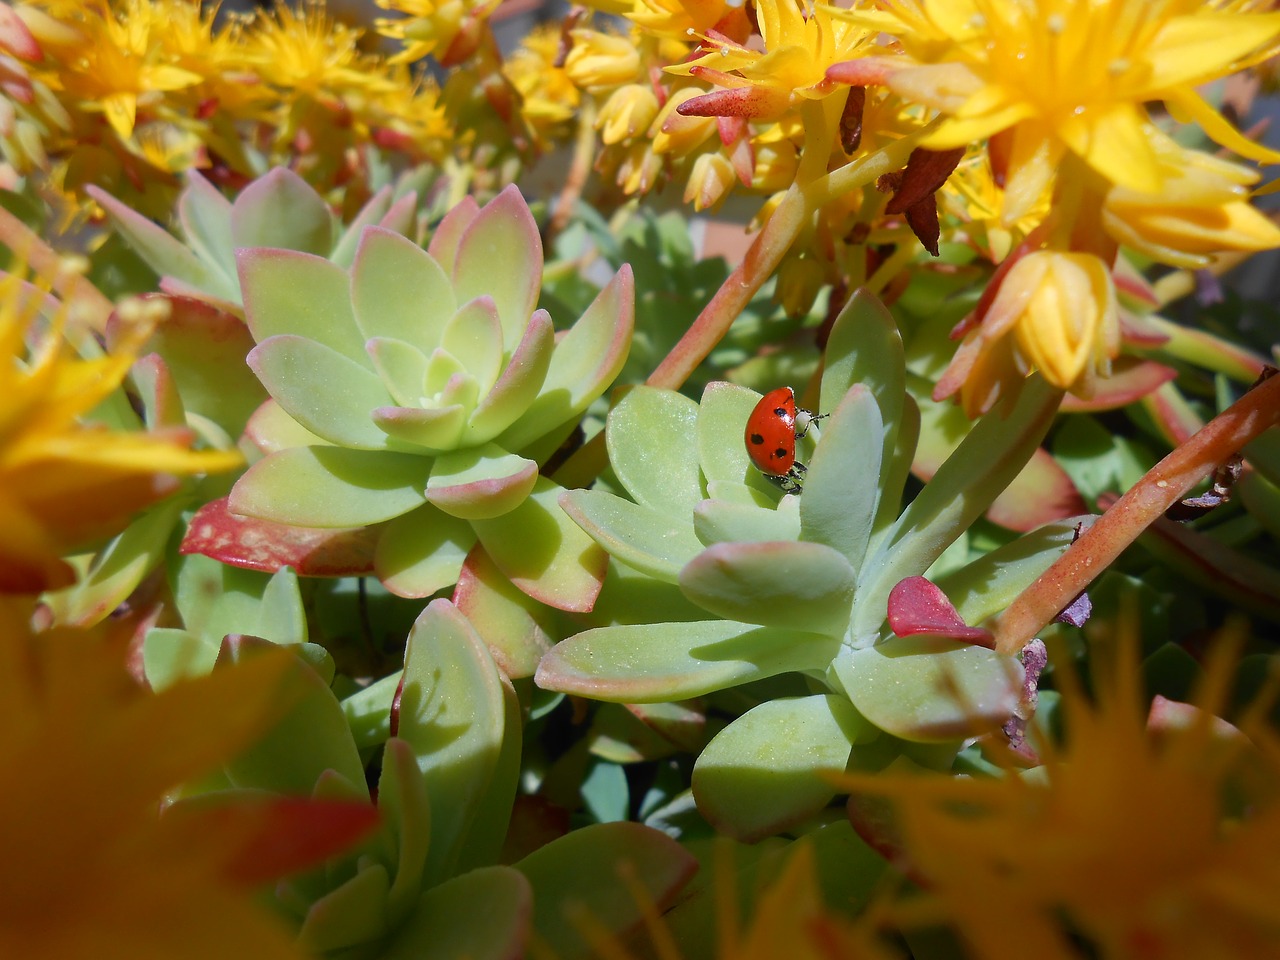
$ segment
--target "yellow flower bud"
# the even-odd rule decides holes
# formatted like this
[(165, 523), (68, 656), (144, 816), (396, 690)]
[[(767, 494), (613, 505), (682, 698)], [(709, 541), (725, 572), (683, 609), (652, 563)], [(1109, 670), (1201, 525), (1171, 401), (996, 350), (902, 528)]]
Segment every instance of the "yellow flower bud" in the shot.
[(752, 182), (752, 189), (766, 194), (784, 190), (791, 186), (798, 168), (798, 154), (794, 145), (787, 140), (774, 143), (756, 143), (755, 148), (755, 164)]
[(700, 154), (696, 159), (689, 177), (683, 199), (687, 203), (692, 201), (696, 210), (700, 212), (716, 204), (726, 196), (737, 179), (737, 175), (730, 160), (720, 152)]
[(573, 45), (565, 61), (565, 70), (574, 83), (583, 88), (609, 88), (633, 82), (641, 78), (641, 62), (639, 53), (632, 41), (626, 37), (601, 33), (590, 30), (581, 29), (572, 31)]
[(1092, 391), (1096, 375), (1109, 373), (1110, 360), (1119, 350), (1119, 324), (1116, 297), (1109, 270), (1099, 258), (1088, 254), (1040, 251), (1026, 255), (1009, 270), (981, 326), (986, 339), (993, 340), (1012, 329), (1021, 356), (1055, 386), (1088, 396)]
[(657, 115), (659, 108), (657, 97), (651, 87), (640, 84), (628, 84), (614, 91), (602, 108), (596, 122), (596, 127), (602, 131), (601, 137), (604, 143), (610, 145), (633, 138), (651, 125)]
[(648, 133), (656, 153), (682, 157), (692, 152), (716, 132), (716, 119), (712, 117), (684, 117), (675, 111), (683, 103), (704, 92), (694, 88), (684, 88), (673, 92), (656, 117)]
[(641, 141), (630, 145), (616, 172), (616, 181), (627, 196), (646, 193), (654, 187), (662, 170), (662, 159), (655, 154), (647, 142)]

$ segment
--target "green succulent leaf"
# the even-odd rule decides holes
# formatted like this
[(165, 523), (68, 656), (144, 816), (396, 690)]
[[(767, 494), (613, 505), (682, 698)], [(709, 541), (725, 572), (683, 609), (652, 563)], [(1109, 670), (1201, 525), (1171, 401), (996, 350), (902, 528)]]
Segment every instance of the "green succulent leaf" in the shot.
[(401, 443), (421, 447), (423, 451), (440, 452), (454, 449), (461, 439), (467, 418), (467, 411), (460, 403), (428, 408), (389, 406), (377, 408), (371, 411), (372, 422), (389, 436)]
[(217, 658), (220, 643), (179, 628), (152, 628), (146, 632), (142, 646), (142, 661), (147, 684), (153, 691), (160, 692), (183, 680), (207, 675), (213, 668)]
[(482, 548), (476, 548), (469, 554), (457, 581), (452, 599), (488, 647), (499, 669), (512, 680), (532, 676), (542, 655), (550, 648), (553, 642), (542, 621), (549, 615), (546, 608), (518, 590), (501, 573)]
[(966, 645), (942, 637), (891, 637), (879, 645), (852, 652), (839, 675), (855, 708), (876, 726), (904, 740), (927, 742), (958, 740), (1007, 721), (1018, 702), (1023, 680), (1022, 666), (1015, 657), (998, 654), (985, 647)]
[(176, 209), (186, 241), (204, 263), (216, 266), (221, 274), (221, 289), (209, 291), (223, 295), (231, 294), (238, 303), (239, 297), (231, 225), (232, 204), (224, 195), (197, 171), (193, 169), (185, 173), (186, 185), (178, 197)]
[(396, 404), (402, 406), (413, 406), (421, 403), (427, 374), (427, 358), (418, 348), (403, 340), (385, 337), (373, 337), (366, 342), (366, 350), (378, 375)]
[(493, 297), (485, 295), (463, 304), (447, 322), (441, 332), (440, 347), (458, 360), (463, 369), (467, 370), (476, 380), (482, 395), (492, 387), (502, 369), (504, 355), (501, 324)]
[(351, 272), (350, 301), (358, 328), (365, 338), (383, 337), (402, 340), (417, 347), (426, 354), (439, 345), (444, 327), (457, 308), (458, 301), (446, 272), (429, 254), (411, 240), (393, 231), (377, 227), (369, 227), (364, 230)]
[(719, 831), (744, 842), (753, 842), (798, 824), (826, 806), (837, 793), (829, 778), (844, 773), (854, 743), (874, 739), (880, 732), (857, 713), (847, 699), (832, 695), (815, 695), (810, 697), (772, 700), (757, 705), (716, 735), (699, 756), (692, 775), (692, 788), (700, 811)]
[(405, 741), (398, 738), (389, 738), (384, 747), (377, 797), (378, 809), (383, 822), (383, 835), (393, 854), (387, 866), (394, 878), (387, 897), (387, 910), (391, 925), (396, 925), (408, 915), (418, 897), (430, 847), (431, 833), (431, 810), (428, 792), (412, 749)]
[(867, 388), (875, 399), (883, 426), (880, 460), (887, 461), (892, 453), (905, 399), (905, 366), (903, 345), (896, 321), (880, 300), (863, 289), (858, 289), (850, 298), (834, 322), (824, 354), (824, 369), (820, 397), (820, 412), (833, 410), (853, 385), (860, 384)]
[(456, 582), (467, 555), (475, 543), (476, 537), (470, 525), (427, 504), (389, 521), (379, 537), (374, 557), (374, 569), (382, 584), (397, 596), (415, 598), (428, 597)]
[[(293, 659), (286, 677), (282, 700), (289, 705), (282, 718), (257, 739), (251, 747), (224, 767), (233, 785), (290, 794), (308, 795), (323, 771), (331, 770), (352, 783), (363, 783), (363, 767), (341, 707), (328, 685), (313, 668), (298, 657)], [(233, 663), (273, 645), (264, 640), (242, 637), (238, 641), (224, 640), (218, 659), (218, 665)]]
[(513, 960), (524, 955), (533, 907), (533, 895), (529, 882), (517, 869), (504, 866), (488, 866), (452, 878), (422, 893), (407, 921), (376, 955), (382, 960)]
[(490, 519), (508, 513), (525, 500), (532, 491), (538, 476), (538, 466), (535, 462), (504, 451), (493, 443), (482, 447), (447, 453), (437, 457), (426, 488), (427, 500), (445, 513), (466, 520)]
[(341, 701), (342, 709), (352, 733), (357, 749), (363, 753), (386, 744), (390, 736), (390, 712), (401, 674), (397, 672), (359, 689)]
[(390, 882), (386, 868), (378, 863), (366, 862), (356, 874), (312, 904), (300, 928), (297, 940), (302, 948), (316, 954), (348, 948), (378, 940), (388, 931), (387, 898), (390, 888)]
[(560, 508), (558, 500), (563, 488), (543, 477), (537, 477), (532, 493), (515, 509), (497, 518), (471, 521), (479, 540), (498, 568), (524, 593), (552, 607), (577, 612), (589, 612), (599, 591), (608, 563), (608, 555)]
[(614, 558), (656, 579), (673, 584), (679, 581), (680, 570), (702, 550), (703, 546), (693, 534), (688, 524), (650, 507), (637, 504), (603, 491), (573, 490), (560, 495), (560, 505), (571, 518)]
[[(660, 832), (636, 823), (618, 822), (587, 826), (550, 842), (514, 865), (528, 879), (534, 890), (534, 927), (548, 954), (564, 960), (596, 956), (571, 918), (583, 913), (616, 938), (641, 925), (647, 908), (659, 913), (669, 907), (697, 869), (697, 861), (676, 842)], [(625, 863), (630, 877), (645, 891), (639, 896), (618, 879), (618, 869)]]
[(428, 458), (399, 453), (351, 450), (335, 447), (308, 446), (281, 450), (257, 462), (238, 480), (230, 495), (229, 506), (233, 512), (300, 526), (329, 527), (356, 527), (391, 519), (421, 505), (432, 461)]
[(520, 450), (523, 444), (509, 442), (507, 430), (523, 416), (543, 388), (549, 368), (556, 348), (554, 328), (550, 316), (543, 310), (537, 310), (530, 318), (524, 335), (501, 374), (477, 405), (470, 418), (466, 436), (468, 443), (484, 443), (502, 434), (502, 447), (511, 450)]
[(637, 503), (666, 514), (687, 525), (695, 507), (703, 498), (697, 447), (691, 440), (697, 428), (699, 408), (693, 400), (673, 391), (641, 386), (628, 392), (609, 414), (606, 436), (610, 464), (619, 480)]
[(371, 450), (386, 449), (388, 436), (374, 424), (370, 416), (372, 410), (386, 405), (390, 398), (382, 380), (370, 370), (317, 341), (295, 335), (276, 335), (261, 341), (248, 355), (248, 364), (279, 405), (312, 433), (343, 447)]
[(236, 251), (247, 322), (258, 344), (274, 335), (291, 334), (317, 341), (371, 371), (373, 366), (364, 349), (364, 340), (356, 326), (348, 293), (349, 279), (345, 270), (320, 257), (291, 250), (264, 248), (243, 248)]
[(462, 236), (478, 215), (480, 208), (474, 197), (466, 196), (448, 211), (432, 233), (428, 248), (429, 253), (450, 277), (457, 258), (457, 249)]
[(830, 634), (842, 634), (848, 622), (856, 581), (855, 572), (842, 554), (825, 545), (800, 541), (774, 541), (762, 543), (720, 543), (707, 548), (686, 566), (680, 575), (680, 586), (688, 598), (721, 617), (764, 625)]
[(841, 645), (838, 637), (722, 620), (711, 621), (622, 625), (587, 630), (557, 644), (541, 661), (534, 681), (542, 688), (614, 702), (633, 703), (661, 702), (685, 699), (790, 671), (820, 671), (829, 664)]
[(779, 502), (777, 509), (771, 509), (754, 504), (712, 499), (702, 501), (694, 510), (694, 530), (700, 542), (707, 546), (724, 542), (757, 542), (799, 540), (801, 532), (800, 509), (794, 505), (803, 498), (786, 498)]
[[(341, 236), (328, 255), (328, 259), (342, 267), (348, 269), (352, 266), (360, 238), (365, 227), (375, 225), (389, 226), (383, 221), (391, 211), (393, 191), (391, 185), (385, 185), (378, 190), (342, 230)], [(416, 204), (416, 194), (411, 193), (400, 200)], [(407, 231), (402, 229), (395, 231), (403, 234)]]
[(289, 415), (273, 400), (268, 398), (254, 411), (245, 427), (245, 439), (264, 454), (294, 447), (331, 445), (327, 441), (310, 432)]
[(516, 787), (509, 770), (503, 768), (504, 739), (520, 737), (518, 705), (513, 690), (498, 672), (488, 651), (462, 614), (447, 600), (435, 600), (426, 607), (409, 634), (395, 734), (411, 746), (425, 780), (432, 813), (430, 849), (425, 874), (427, 884), (434, 884), (455, 873), (469, 843), (496, 848), (501, 842), (501, 830), (494, 837), (495, 824), (476, 819), (487, 792), (498, 790), (508, 810)]
[(516, 423), (502, 435), (501, 443), (509, 449), (520, 450), (578, 416), (612, 383), (626, 362), (634, 325), (634, 285), (630, 269), (624, 265), (601, 291), (574, 325), (558, 341), (539, 394)]
[(509, 350), (521, 339), (529, 317), (536, 306), (541, 287), (543, 260), (541, 239), (535, 222), (517, 188), (512, 184), (478, 211), (459, 238), (452, 269), (453, 284), (461, 302), (485, 295), (492, 297), (497, 306), (504, 334), (504, 346)]
[(799, 508), (802, 540), (829, 546), (841, 552), (856, 574), (865, 557), (879, 500), (884, 428), (875, 397), (861, 384), (851, 388), (823, 425), (822, 438), (810, 461)]
[(327, 257), (333, 247), (335, 238), (335, 219), (327, 204), (306, 181), (288, 168), (276, 167), (244, 188), (232, 206), (230, 225), (234, 248), (259, 247), (281, 248)]
[(751, 465), (743, 437), (747, 420), (760, 398), (759, 394), (738, 385), (713, 380), (705, 387), (699, 409), (696, 434), (698, 459), (709, 484), (720, 481), (739, 484), (759, 473)]

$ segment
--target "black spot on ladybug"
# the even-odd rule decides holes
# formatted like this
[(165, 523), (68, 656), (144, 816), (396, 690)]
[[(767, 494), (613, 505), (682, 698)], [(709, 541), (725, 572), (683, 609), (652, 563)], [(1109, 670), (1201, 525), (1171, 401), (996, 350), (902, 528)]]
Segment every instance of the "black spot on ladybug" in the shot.
[(784, 458), (786, 456), (788, 451), (782, 447), (778, 447), (773, 453), (773, 457), (780, 459)]
[(753, 445), (758, 446), (763, 444), (764, 440), (763, 436), (757, 432), (750, 435), (750, 441)]
[(776, 407), (773, 412), (776, 416), (780, 417), (784, 417), (788, 415), (788, 410), (784, 407)]

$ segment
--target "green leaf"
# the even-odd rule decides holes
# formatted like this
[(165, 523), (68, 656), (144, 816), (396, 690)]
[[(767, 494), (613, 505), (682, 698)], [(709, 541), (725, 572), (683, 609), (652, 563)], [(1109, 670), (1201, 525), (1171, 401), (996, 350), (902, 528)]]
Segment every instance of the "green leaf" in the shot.
[(383, 836), (394, 852), (394, 859), (387, 866), (394, 878), (387, 897), (387, 911), (391, 926), (399, 924), (411, 911), (419, 895), (431, 842), (431, 808), (427, 788), (410, 745), (398, 738), (389, 738), (384, 748), (377, 797), (378, 809), (383, 822)]
[(598, 822), (614, 822), (627, 820), (629, 816), (630, 794), (625, 772), (618, 763), (596, 760), (590, 767), (580, 786), (580, 792), (588, 813)]
[(524, 593), (552, 607), (577, 612), (589, 612), (599, 591), (609, 557), (560, 507), (558, 500), (564, 489), (544, 477), (537, 477), (533, 492), (515, 509), (497, 518), (471, 521), (477, 537), (498, 568)]
[(839, 675), (853, 704), (866, 719), (902, 740), (927, 742), (959, 740), (1007, 721), (1018, 701), (1023, 681), (1022, 667), (1015, 657), (998, 654), (987, 648), (962, 644), (943, 638), (923, 636), (901, 638), (893, 637), (878, 645), (852, 652)]
[(236, 199), (231, 212), (231, 232), (234, 248), (259, 247), (281, 248), (327, 257), (333, 247), (335, 239), (335, 219), (325, 201), (297, 174), (285, 167), (276, 167), (244, 188)]
[(718, 543), (733, 542), (760, 542), (798, 540), (801, 535), (800, 512), (796, 505), (800, 498), (789, 497), (780, 501), (776, 510), (752, 504), (713, 499), (701, 501), (694, 510), (694, 530), (700, 542), (708, 546)]
[(361, 752), (386, 743), (390, 735), (389, 719), (392, 702), (402, 675), (398, 672), (364, 686), (341, 701), (341, 707), (351, 730), (355, 744)]
[[(674, 841), (660, 832), (635, 823), (620, 822), (587, 826), (550, 842), (514, 865), (527, 877), (535, 892), (534, 930), (545, 945), (547, 955), (562, 960), (573, 960), (595, 955), (581, 937), (572, 917), (583, 914), (617, 937), (642, 923), (644, 903), (660, 913), (673, 903), (677, 894), (697, 869), (696, 861)], [(622, 869), (644, 890), (641, 897), (617, 878)]]
[(451, 280), (461, 302), (480, 296), (492, 296), (502, 323), (504, 348), (512, 349), (521, 338), (531, 313), (536, 307), (542, 279), (543, 257), (541, 239), (531, 213), (516, 187), (508, 186), (481, 209), (459, 237)]
[(677, 584), (681, 569), (703, 549), (688, 524), (650, 507), (639, 505), (603, 491), (581, 489), (563, 492), (559, 501), (566, 514), (613, 557), (646, 574), (667, 583)]
[(289, 250), (262, 248), (243, 248), (236, 251), (244, 300), (246, 320), (256, 342), (261, 343), (269, 337), (282, 334), (293, 334), (321, 343), (372, 372), (373, 366), (364, 349), (365, 339), (357, 328), (350, 301), (348, 273), (321, 257)]
[(396, 405), (410, 407), (422, 405), (428, 366), (427, 358), (419, 348), (403, 340), (387, 337), (374, 337), (366, 341), (366, 351), (378, 376)]
[[(425, 875), (427, 884), (437, 883), (455, 873), (467, 842), (497, 845), (501, 839), (479, 833), (480, 828), (493, 832), (493, 823), (476, 823), (477, 810), (488, 790), (508, 790), (499, 765), (505, 737), (519, 737), (518, 720), (514, 730), (508, 728), (509, 718), (519, 714), (514, 692), (500, 676), (487, 650), (463, 616), (447, 600), (435, 600), (421, 613), (408, 637), (396, 734), (411, 747), (424, 777), (432, 813), (430, 850)], [(514, 795), (514, 781), (504, 799), (508, 807)]]
[[(349, 269), (354, 261), (358, 243), (366, 226), (378, 225), (387, 226), (383, 221), (390, 211), (393, 191), (389, 184), (380, 188), (364, 205), (345, 227), (341, 227), (341, 236), (328, 255), (328, 259), (342, 267)], [(406, 233), (404, 229), (395, 232)]]
[(442, 454), (437, 457), (426, 488), (427, 500), (445, 513), (464, 520), (490, 519), (510, 512), (522, 503), (532, 491), (538, 475), (538, 465), (532, 461), (504, 451), (493, 443), (482, 447)]
[(556, 348), (554, 329), (550, 315), (539, 309), (531, 316), (523, 338), (515, 350), (502, 373), (472, 411), (464, 436), (467, 443), (483, 443), (501, 435), (501, 445), (508, 450), (520, 450), (526, 445), (518, 439), (522, 420), (545, 385), (545, 379)]
[(848, 561), (856, 575), (861, 566), (867, 549), (880, 496), (880, 470), (884, 428), (874, 396), (863, 385), (854, 385), (823, 424), (822, 438), (811, 459), (800, 504), (801, 539), (827, 545), (840, 552)]
[(720, 543), (707, 548), (686, 566), (680, 576), (680, 587), (690, 599), (719, 616), (758, 624), (831, 634), (842, 634), (848, 622), (856, 581), (852, 567), (841, 553), (822, 544), (790, 541), (775, 541), (762, 543)]
[(229, 507), (233, 512), (300, 526), (340, 528), (362, 526), (396, 517), (422, 505), (431, 462), (430, 458), (390, 452), (349, 450), (336, 447), (309, 446), (285, 449), (271, 454), (256, 463), (239, 479), (230, 494)]
[(851, 296), (833, 324), (824, 354), (824, 369), (820, 397), (820, 412), (831, 411), (840, 403), (850, 388), (857, 384), (863, 384), (874, 396), (884, 427), (881, 459), (888, 461), (901, 418), (905, 396), (905, 364), (901, 334), (892, 315), (876, 297), (861, 288)]
[(178, 628), (152, 628), (145, 633), (142, 646), (142, 662), (147, 683), (154, 692), (161, 692), (179, 681), (206, 675), (214, 668), (220, 644)]
[(359, 329), (366, 338), (382, 337), (403, 340), (428, 354), (439, 345), (444, 327), (459, 305), (452, 284), (439, 263), (414, 242), (396, 232), (379, 227), (368, 227), (363, 233), (351, 273), (351, 305)]
[(815, 695), (810, 697), (772, 700), (761, 703), (733, 721), (704, 748), (693, 770), (692, 785), (699, 810), (718, 830), (744, 842), (754, 842), (800, 823), (826, 806), (837, 793), (829, 778), (845, 772), (853, 743), (874, 739), (880, 732), (860, 715), (845, 698), (832, 695)]
[(390, 403), (390, 395), (378, 375), (317, 341), (294, 335), (277, 335), (265, 339), (248, 354), (248, 363), (271, 395), (286, 412), (311, 432), (337, 445), (358, 449), (374, 450), (387, 449), (388, 437), (371, 419), (372, 410)]
[(467, 617), (478, 634), (488, 647), (499, 669), (513, 680), (532, 676), (542, 655), (550, 648), (553, 642), (543, 622), (548, 618), (549, 610), (517, 589), (498, 569), (481, 547), (470, 552), (458, 577), (452, 600)]
[(504, 357), (501, 323), (492, 297), (484, 295), (462, 305), (446, 323), (441, 333), (440, 347), (458, 360), (462, 367), (476, 379), (482, 396), (493, 386), (501, 370)]
[(711, 382), (705, 387), (699, 409), (696, 430), (698, 457), (708, 482), (727, 481), (741, 484), (749, 477), (759, 475), (752, 466), (745, 445), (744, 434), (747, 421), (760, 397), (755, 392), (733, 384), (722, 382)]
[(178, 217), (188, 244), (206, 264), (215, 265), (221, 273), (223, 282), (220, 289), (210, 291), (221, 295), (232, 294), (233, 303), (239, 301), (231, 223), (232, 203), (194, 168), (185, 172), (186, 185), (179, 196), (176, 205)]
[(541, 661), (534, 681), (542, 688), (603, 700), (626, 703), (661, 702), (684, 699), (791, 671), (821, 671), (828, 666), (840, 647), (839, 637), (721, 620), (623, 625), (586, 630), (559, 643)]
[(511, 960), (524, 956), (533, 906), (530, 884), (518, 870), (504, 866), (488, 866), (453, 878), (422, 893), (409, 919), (377, 953), (380, 960)]
[(637, 502), (688, 524), (694, 508), (703, 498), (697, 447), (692, 441), (696, 434), (699, 408), (695, 402), (673, 391), (641, 386), (630, 390), (609, 414), (606, 435), (609, 461), (620, 482)]
[(367, 863), (354, 876), (312, 904), (298, 933), (298, 945), (315, 955), (375, 941), (386, 933), (388, 928), (387, 899), (390, 883), (385, 867), (376, 863)]
[(474, 531), (468, 522), (449, 516), (428, 503), (391, 520), (380, 534), (374, 556), (374, 569), (384, 586), (397, 596), (417, 598), (427, 597), (456, 582), (464, 562), (476, 539)]

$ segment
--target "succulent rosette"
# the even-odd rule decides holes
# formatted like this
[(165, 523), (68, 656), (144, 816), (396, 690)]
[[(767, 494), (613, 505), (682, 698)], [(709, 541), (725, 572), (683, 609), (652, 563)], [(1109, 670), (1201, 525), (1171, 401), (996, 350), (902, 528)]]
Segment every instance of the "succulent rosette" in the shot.
[(349, 270), (315, 253), (257, 246), (236, 251), (247, 324), (256, 343), (247, 360), (272, 398), (250, 420), (247, 435), (265, 455), (235, 484), (228, 505), (235, 514), (306, 528), (363, 528), (380, 524), (373, 568), (391, 591), (422, 598), (454, 583), (468, 553), (478, 542), (502, 573), (529, 596), (563, 610), (590, 610), (608, 558), (558, 507), (559, 486), (539, 474), (539, 466), (567, 437), (588, 405), (601, 394), (625, 363), (633, 322), (633, 284), (628, 268), (621, 269), (571, 328), (558, 334), (547, 311), (536, 308), (541, 283), (542, 249), (535, 223), (519, 192), (511, 186), (482, 208), (468, 198), (442, 220), (426, 250), (393, 230), (374, 225), (364, 227)]
[[(875, 299), (858, 293), (838, 318), (826, 349), (819, 408), (826, 416), (800, 444), (809, 466), (800, 495), (785, 495), (751, 465), (742, 431), (760, 395), (729, 383), (711, 383), (698, 403), (677, 393), (644, 387), (631, 391), (609, 415), (606, 436), (612, 470), (630, 499), (601, 490), (572, 490), (560, 497), (567, 513), (620, 563), (652, 579), (643, 610), (626, 610), (611, 623), (563, 640), (542, 659), (535, 680), (543, 688), (620, 703), (678, 701), (749, 683), (761, 702), (728, 725), (700, 753), (691, 782), (699, 808), (719, 829), (751, 841), (796, 824), (827, 805), (836, 793), (828, 776), (850, 768), (877, 769), (904, 752), (918, 762), (948, 766), (965, 737), (1010, 718), (1023, 688), (1020, 660), (992, 651), (989, 632), (975, 626), (996, 613), (1068, 546), (1081, 520), (1057, 520), (966, 563), (941, 556), (1009, 485), (1032, 456), (1053, 419), (1061, 394), (1033, 376), (1019, 398), (980, 420), (904, 510), (900, 504), (919, 436), (920, 415), (906, 391), (902, 341), (890, 316)], [(770, 698), (770, 679), (800, 674), (809, 694)], [(701, 620), (686, 619), (689, 601), (706, 613)], [(655, 609), (680, 622), (656, 622)]]

